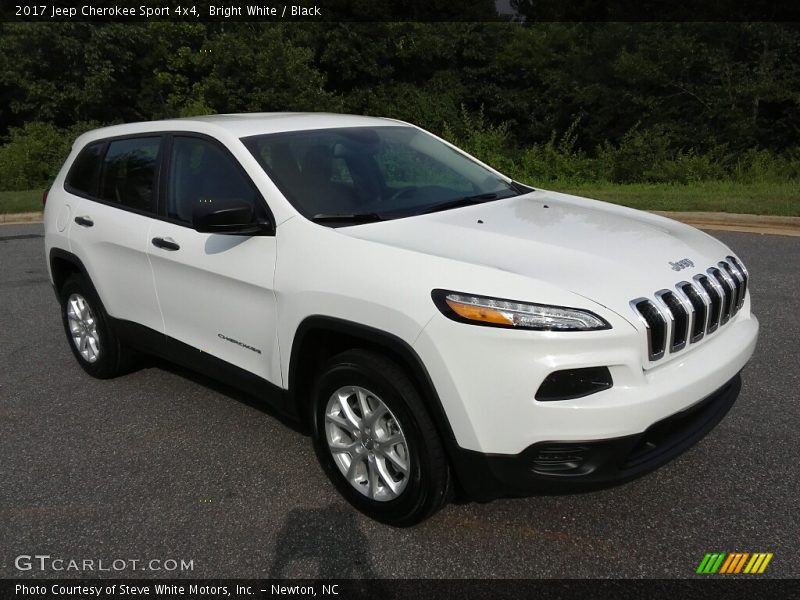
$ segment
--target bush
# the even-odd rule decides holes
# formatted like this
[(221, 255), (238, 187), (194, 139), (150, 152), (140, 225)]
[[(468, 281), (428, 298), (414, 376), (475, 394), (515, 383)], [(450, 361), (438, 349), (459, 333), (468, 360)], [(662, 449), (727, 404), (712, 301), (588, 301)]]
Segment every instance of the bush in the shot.
[[(687, 184), (706, 181), (733, 181), (739, 183), (786, 183), (800, 180), (800, 150), (794, 149), (782, 154), (763, 149), (752, 149), (734, 155), (726, 145), (713, 146), (702, 152), (694, 148), (678, 148), (670, 132), (663, 128), (640, 129), (637, 125), (627, 132), (617, 146), (605, 141), (591, 156), (578, 144), (580, 118), (574, 120), (560, 138), (554, 130), (547, 141), (521, 148), (513, 144), (514, 135), (507, 123), (493, 124), (486, 119), (483, 109), (471, 113), (462, 104), (459, 117), (443, 123), (440, 135), (500, 171), (518, 180), (535, 185), (555, 182), (561, 185), (579, 185), (587, 183), (650, 183)], [(97, 123), (80, 123), (64, 129), (42, 122), (33, 122), (11, 130), (7, 142), (0, 147), (0, 190), (28, 190), (46, 188), (58, 172), (76, 136), (87, 130), (96, 127)], [(211, 110), (199, 100), (184, 108), (184, 114), (203, 114)]]
[(657, 170), (644, 173), (644, 181), (655, 182), (687, 184), (702, 181), (727, 179), (727, 156), (718, 156), (713, 152), (705, 154), (699, 154), (693, 148), (686, 151), (680, 150), (670, 159), (657, 166)]
[(665, 181), (662, 174), (664, 165), (674, 158), (670, 150), (670, 141), (668, 133), (662, 129), (658, 128), (647, 130), (640, 130), (637, 125), (626, 133), (617, 147), (613, 147), (607, 141), (598, 151), (598, 158), (605, 165), (608, 178), (613, 183), (637, 183), (649, 181)]
[(546, 144), (536, 144), (525, 149), (520, 155), (521, 169), (520, 178), (538, 181), (580, 183), (605, 179), (604, 166), (600, 161), (588, 157), (585, 152), (578, 147), (578, 140), (577, 129), (581, 118), (576, 118), (560, 139), (556, 139), (557, 134), (554, 130)]
[(47, 187), (56, 175), (69, 152), (75, 136), (97, 125), (86, 123), (78, 124), (67, 129), (61, 129), (49, 123), (31, 122), (20, 128), (11, 129), (7, 143), (0, 147), (0, 190), (25, 190)]
[(642, 130), (636, 125), (624, 135), (617, 146), (607, 141), (596, 149), (595, 156), (589, 156), (578, 143), (581, 118), (576, 118), (561, 136), (554, 131), (545, 143), (534, 144), (523, 148), (515, 147), (508, 124), (493, 125), (487, 121), (482, 110), (472, 114), (462, 105), (460, 119), (453, 124), (444, 124), (442, 136), (493, 167), (518, 180), (535, 185), (546, 183), (573, 185), (604, 182), (624, 184), (643, 183), (688, 184), (699, 182), (731, 180), (743, 183), (787, 182), (800, 180), (800, 149), (782, 155), (766, 150), (753, 149), (736, 156), (724, 144), (711, 147), (702, 153), (696, 148), (678, 148), (670, 131), (660, 126)]
[(449, 123), (444, 123), (442, 137), (494, 168), (512, 175), (518, 169), (512, 157), (514, 153), (511, 143), (507, 124), (492, 125), (487, 122), (484, 115), (483, 107), (475, 114), (470, 113), (462, 104), (460, 121), (453, 126)]
[(782, 156), (776, 155), (768, 150), (750, 149), (737, 158), (731, 172), (731, 176), (735, 181), (747, 183), (756, 183), (778, 181), (793, 181), (800, 180), (800, 150), (795, 149)]

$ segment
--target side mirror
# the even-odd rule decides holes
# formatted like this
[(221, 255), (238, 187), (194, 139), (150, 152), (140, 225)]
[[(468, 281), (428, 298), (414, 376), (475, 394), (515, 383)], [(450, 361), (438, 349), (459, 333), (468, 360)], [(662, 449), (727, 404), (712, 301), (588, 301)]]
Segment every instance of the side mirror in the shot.
[(219, 200), (202, 204), (193, 210), (192, 226), (196, 231), (204, 233), (231, 234), (254, 234), (266, 231), (271, 231), (271, 223), (256, 221), (252, 206), (247, 202), (236, 200)]

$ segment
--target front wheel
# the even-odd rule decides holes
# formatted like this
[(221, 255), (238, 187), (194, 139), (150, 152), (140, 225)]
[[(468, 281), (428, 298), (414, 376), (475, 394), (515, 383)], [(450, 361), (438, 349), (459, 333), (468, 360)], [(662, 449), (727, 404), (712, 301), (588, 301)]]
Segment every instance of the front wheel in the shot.
[(450, 493), (450, 473), (445, 454), (435, 428), (413, 383), (398, 365), (378, 354), (362, 350), (350, 350), (332, 358), (324, 368), (318, 380), (314, 395), (313, 431), (315, 450), (325, 472), (343, 496), (358, 509), (378, 521), (397, 526), (410, 526), (428, 518), (446, 503)]

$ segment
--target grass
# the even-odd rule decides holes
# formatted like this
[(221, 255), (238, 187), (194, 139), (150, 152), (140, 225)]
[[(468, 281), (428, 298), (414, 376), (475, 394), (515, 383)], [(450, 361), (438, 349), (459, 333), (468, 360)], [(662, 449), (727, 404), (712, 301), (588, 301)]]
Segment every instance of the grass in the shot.
[(615, 203), (643, 210), (690, 211), (702, 211), (785, 216), (800, 216), (800, 182), (760, 183), (739, 183), (728, 181), (709, 181), (684, 185), (676, 184), (635, 184), (621, 185), (608, 183), (564, 184), (553, 183), (541, 186), (545, 188)]
[(42, 196), (43, 190), (28, 190), (26, 191), (0, 191), (0, 214), (9, 214), (42, 211)]
[[(744, 184), (727, 181), (716, 182), (712, 181), (684, 185), (674, 184), (633, 184), (623, 185), (599, 182), (582, 184), (558, 183), (543, 184), (544, 188), (602, 200), (644, 210), (701, 211), (790, 216), (800, 216), (800, 182), (752, 183)], [(0, 214), (40, 211), (42, 190), (0, 192)]]

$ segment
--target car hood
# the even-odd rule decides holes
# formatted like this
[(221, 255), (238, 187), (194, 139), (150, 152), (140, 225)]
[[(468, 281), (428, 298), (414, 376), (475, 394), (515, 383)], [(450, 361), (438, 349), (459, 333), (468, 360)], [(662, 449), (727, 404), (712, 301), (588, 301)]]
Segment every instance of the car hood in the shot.
[[(641, 296), (652, 296), (654, 292), (688, 279), (724, 258), (730, 251), (719, 241), (691, 227), (659, 216), (606, 203), (553, 192), (537, 191), (525, 195), (447, 211), (339, 229), (340, 233), (359, 238), (427, 254), (489, 267), (547, 282), (587, 298), (629, 317), (628, 301)], [(687, 258), (694, 265), (678, 270), (674, 264)]]

